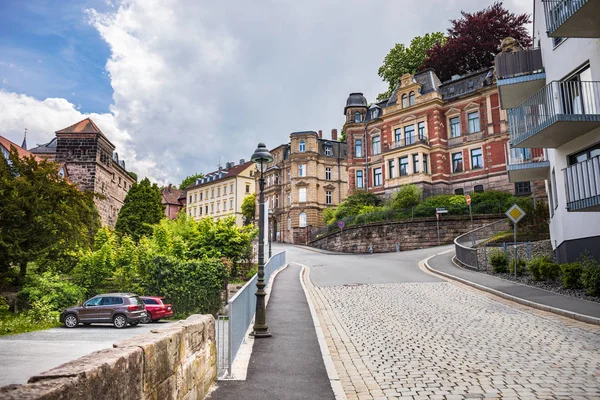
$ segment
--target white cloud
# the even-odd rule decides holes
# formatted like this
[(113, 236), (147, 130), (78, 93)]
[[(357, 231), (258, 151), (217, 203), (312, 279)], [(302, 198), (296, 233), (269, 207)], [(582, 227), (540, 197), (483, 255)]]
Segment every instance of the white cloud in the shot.
[[(363, 91), (370, 100), (386, 88), (377, 75), (377, 70), (388, 50), (397, 42), (408, 43), (413, 36), (448, 28), (448, 19), (458, 17), (461, 9), (473, 11), (485, 6), (480, 0), (430, 0), (426, 2), (333, 0), (251, 2), (243, 0), (208, 2), (193, 0), (123, 0), (115, 2), (107, 11), (86, 10), (87, 19), (111, 48), (111, 56), (105, 65), (114, 91), (110, 112), (90, 115), (116, 145), (120, 156), (128, 161), (128, 168), (163, 183), (170, 181), (176, 183), (186, 175), (214, 170), (218, 161), (248, 159), (259, 140), (271, 147), (287, 142), (289, 133), (296, 130), (340, 128), (343, 122), (342, 112), (348, 92)], [(63, 99), (40, 100), (0, 90), (0, 134), (19, 141), (25, 126), (29, 129), (30, 142), (47, 142), (56, 130), (70, 125), (84, 117), (74, 105)], [(529, 11), (525, 0), (505, 1), (506, 7), (517, 12)]]

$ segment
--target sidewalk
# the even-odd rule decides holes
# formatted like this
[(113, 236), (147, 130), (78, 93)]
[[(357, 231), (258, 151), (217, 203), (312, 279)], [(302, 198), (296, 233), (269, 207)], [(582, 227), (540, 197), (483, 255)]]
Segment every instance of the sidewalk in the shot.
[(255, 339), (249, 366), (246, 381), (219, 381), (217, 389), (211, 394), (210, 399), (223, 400), (308, 399), (334, 400), (334, 396), (324, 364), (313, 322), (305, 296), (299, 280), (300, 267), (296, 264), (290, 264), (287, 268), (278, 274), (275, 280), (267, 310), (267, 322), (272, 338)]
[(479, 272), (472, 271), (456, 266), (452, 261), (455, 252), (450, 252), (434, 256), (424, 262), (426, 267), (435, 273), (439, 273), (448, 277), (511, 300), (542, 310), (551, 312), (581, 321), (600, 325), (600, 304), (563, 295), (499, 278)]

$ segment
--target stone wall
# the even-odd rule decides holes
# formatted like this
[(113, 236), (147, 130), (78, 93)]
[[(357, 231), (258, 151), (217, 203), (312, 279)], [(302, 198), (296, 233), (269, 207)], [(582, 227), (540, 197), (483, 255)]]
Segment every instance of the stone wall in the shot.
[[(554, 253), (550, 240), (543, 240), (541, 241), (537, 241), (517, 244), (517, 258), (526, 261), (528, 261), (537, 256), (546, 256), (554, 260)], [(492, 267), (490, 261), (490, 255), (494, 250), (498, 249), (506, 252), (510, 263), (514, 257), (514, 247), (512, 242), (506, 242), (506, 244), (485, 245), (477, 249), (478, 262), (481, 269), (492, 270)]]
[(24, 385), (12, 385), (0, 389), (0, 399), (37, 399), (52, 400), (67, 399), (71, 400), (88, 399), (150, 399), (157, 400), (180, 399), (203, 399), (216, 379), (217, 372), (214, 317), (208, 315), (194, 315), (185, 320), (170, 324), (116, 344), (112, 348), (98, 351), (33, 377)]
[[(417, 219), (391, 222), (376, 223), (344, 228), (343, 232), (337, 232), (326, 235), (310, 242), (310, 246), (331, 251), (351, 253), (365, 253), (369, 251), (369, 246), (373, 244), (373, 252), (396, 252), (398, 243), (401, 251), (411, 250), (438, 246), (436, 218), (419, 218)], [(449, 245), (458, 236), (471, 230), (471, 224), (469, 216), (445, 216), (440, 220), (440, 243)], [(473, 216), (473, 227), (476, 228), (506, 218), (503, 214), (496, 216)]]

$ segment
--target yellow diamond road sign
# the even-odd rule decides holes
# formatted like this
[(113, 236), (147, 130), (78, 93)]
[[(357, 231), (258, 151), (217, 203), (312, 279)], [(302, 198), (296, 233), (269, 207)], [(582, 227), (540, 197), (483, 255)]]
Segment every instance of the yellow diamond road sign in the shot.
[(514, 204), (505, 214), (514, 222), (512, 223), (517, 223), (527, 214), (516, 204)]

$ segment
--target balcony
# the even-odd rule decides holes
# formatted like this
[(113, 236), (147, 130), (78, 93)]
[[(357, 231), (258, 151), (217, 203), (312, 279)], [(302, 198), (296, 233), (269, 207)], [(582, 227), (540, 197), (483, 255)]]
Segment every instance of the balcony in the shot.
[(398, 141), (393, 142), (388, 145), (388, 149), (391, 150), (402, 148), (418, 144), (422, 144), (427, 145), (428, 141), (427, 137), (423, 135), (421, 136), (413, 135), (415, 136), (410, 136), (405, 138)]
[(600, 7), (600, 3), (596, 0), (543, 0), (547, 32), (550, 37), (596, 38), (600, 37)]
[(507, 169), (510, 183), (544, 180), (548, 178), (550, 167), (550, 163), (545, 158), (543, 149), (537, 148), (509, 148), (508, 157)]
[(582, 162), (580, 162), (563, 169), (565, 180), (567, 199), (567, 207), (568, 211), (600, 211), (600, 155)]
[(522, 148), (556, 148), (599, 127), (600, 127), (600, 82), (589, 82), (569, 81), (561, 82), (553, 81), (528, 99), (518, 107), (508, 110), (508, 116), (511, 141), (513, 147)]
[(545, 83), (545, 75), (540, 48), (507, 53), (500, 53), (496, 55), (495, 62), (496, 74), (501, 106), (504, 109), (514, 108), (520, 105), (528, 98), (544, 87)]

